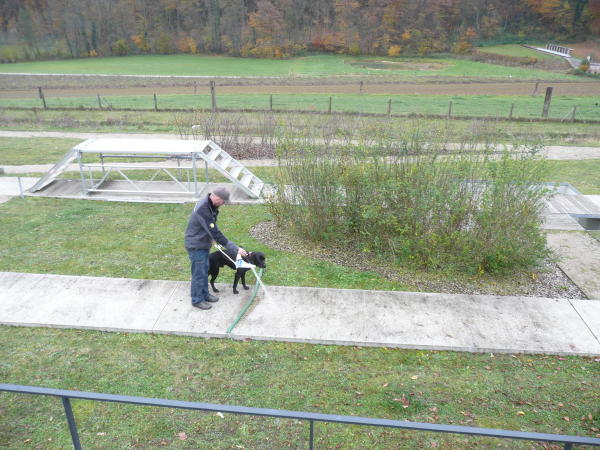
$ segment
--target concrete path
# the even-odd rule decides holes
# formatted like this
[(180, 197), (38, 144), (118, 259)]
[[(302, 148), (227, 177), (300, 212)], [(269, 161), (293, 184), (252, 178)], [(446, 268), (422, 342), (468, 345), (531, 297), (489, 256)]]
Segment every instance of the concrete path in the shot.
[[(81, 139), (100, 138), (161, 139), (180, 139), (179, 135), (173, 133), (167, 134), (131, 133), (104, 133), (82, 132), (65, 132), (43, 131), (10, 131), (0, 130), (0, 137), (18, 137), (23, 138), (40, 137)], [(600, 159), (600, 147), (562, 146), (546, 146), (542, 153), (548, 160), (570, 160), (593, 159)]]
[(560, 258), (558, 264), (561, 269), (583, 292), (588, 298), (593, 299), (600, 300), (600, 242), (583, 232), (553, 232), (547, 234), (547, 241), (549, 246)]
[(249, 290), (233, 296), (230, 285), (222, 285), (221, 300), (209, 311), (200, 311), (189, 304), (189, 282), (122, 279), (0, 272), (0, 323), (10, 325), (56, 327), (190, 335), (204, 337), (220, 337), (332, 344), (486, 352), (539, 353), (581, 355), (600, 355), (600, 301), (397, 292), (268, 286), (268, 293), (261, 293), (253, 306), (229, 336), (226, 332), (250, 295)]

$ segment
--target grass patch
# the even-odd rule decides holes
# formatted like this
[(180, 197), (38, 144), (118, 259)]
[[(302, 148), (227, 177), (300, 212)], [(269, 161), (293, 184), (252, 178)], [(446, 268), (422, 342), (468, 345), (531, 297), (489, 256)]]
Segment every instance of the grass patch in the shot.
[(562, 57), (541, 52), (516, 44), (506, 44), (502, 45), (496, 45), (476, 48), (482, 52), (517, 57), (531, 57), (540, 60), (562, 59)]
[(32, 138), (18, 138), (0, 137), (0, 165), (17, 165), (44, 164), (55, 163), (62, 158), (67, 151), (82, 141), (81, 139)]
[[(565, 434), (595, 436), (600, 417), (596, 395), (600, 379), (599, 363), (590, 358), (522, 355), (477, 354), (267, 342), (246, 342), (161, 335), (114, 333), (0, 326), (1, 356), (0, 374), (3, 382), (119, 394), (339, 414)], [(177, 448), (277, 448), (306, 446), (309, 425), (292, 421), (212, 414), (81, 401), (72, 401), (83, 447), (114, 448), (151, 448), (167, 444)], [(59, 399), (1, 393), (3, 425), (0, 429), (0, 443), (13, 448), (29, 445), (53, 449), (70, 447), (70, 439)], [(315, 424), (316, 448), (425, 448), (433, 445), (443, 448), (497, 447), (531, 448), (532, 443), (383, 429)], [(182, 432), (188, 436), (184, 442), (177, 437)], [(402, 407), (405, 398), (409, 407)]]
[[(452, 115), (457, 116), (492, 117), (507, 118), (513, 103), (513, 118), (541, 118), (544, 97), (516, 96), (496, 96), (418, 95), (338, 94), (332, 97), (332, 112), (357, 112), (386, 114), (388, 106), (388, 100), (392, 99), (392, 112), (396, 114), (425, 114), (446, 115), (452, 101)], [(596, 98), (591, 96), (553, 96), (549, 118), (560, 119), (567, 117), (574, 106), (577, 106), (577, 120), (600, 120), (600, 107)], [(273, 108), (279, 110), (298, 110), (320, 112), (328, 112), (330, 95), (324, 94), (273, 94)], [(220, 94), (217, 99), (219, 108), (236, 110), (251, 109), (269, 110), (270, 94)], [(179, 94), (159, 96), (158, 101), (159, 108), (170, 109), (210, 109), (211, 105), (210, 95)], [(120, 109), (154, 109), (153, 96), (103, 96), (104, 106)], [(97, 97), (63, 97), (46, 99), (49, 108), (98, 108)], [(40, 107), (39, 99), (30, 99), (0, 99), (0, 107)]]
[[(140, 112), (118, 111), (48, 111), (40, 110), (24, 111), (0, 109), (0, 117), (6, 129), (62, 131), (82, 131), (123, 133), (132, 132), (159, 133), (171, 133), (178, 135), (176, 119), (180, 115), (198, 118), (211, 113), (181, 113), (144, 111)], [(480, 135), (488, 134), (496, 143), (509, 142), (516, 137), (532, 137), (548, 145), (587, 145), (598, 146), (600, 142), (600, 129), (596, 124), (574, 123), (556, 123), (517, 121), (508, 122), (480, 121), (469, 119), (455, 119), (450, 122), (452, 128), (458, 136), (476, 132)], [(290, 123), (297, 127), (309, 127), (315, 130), (323, 128), (328, 121), (321, 115), (312, 115), (288, 113), (274, 113), (273, 118), (279, 127)], [(249, 134), (261, 133), (264, 113), (220, 113), (223, 119), (241, 117), (251, 126), (239, 131)], [(365, 126), (371, 126), (383, 120), (387, 120), (391, 127), (400, 130), (413, 123), (415, 119), (403, 117), (382, 118), (378, 117), (364, 117)], [(439, 124), (439, 119), (430, 119), (422, 118), (418, 120), (426, 127), (433, 127)], [(352, 121), (348, 116), (333, 115), (343, 121)]]
[[(155, 279), (189, 280), (189, 261), (183, 245), (183, 233), (193, 205), (151, 204), (136, 204), (125, 202), (101, 202), (39, 198), (26, 198), (25, 201), (15, 199), (0, 205), (0, 224), (4, 238), (0, 243), (0, 270), (25, 272)], [(389, 281), (377, 274), (360, 271), (309, 259), (296, 260), (293, 254), (274, 250), (250, 237), (248, 231), (252, 226), (271, 218), (264, 206), (228, 206), (220, 216), (219, 224), (226, 236), (246, 249), (264, 252), (270, 264), (264, 278), (266, 284), (294, 286), (337, 287), (361, 289), (402, 290), (409, 288), (401, 283)], [(294, 272), (286, 269), (292, 262), (295, 267)]]
[(292, 58), (282, 60), (227, 57), (223, 56), (189, 55), (140, 55), (120, 57), (90, 58), (3, 64), (2, 72), (11, 73), (48, 73), (126, 75), (177, 75), (200, 76), (238, 76), (241, 72), (246, 77), (252, 76), (261, 77), (270, 76), (279, 77), (344, 75), (353, 74), (366, 76), (373, 75), (388, 75), (400, 80), (421, 79), (429, 77), (440, 77), (474, 79), (482, 78), (503, 79), (578, 79), (569, 75), (539, 70), (503, 66), (450, 58), (396, 58), (386, 57), (376, 61), (371, 57), (351, 57), (326, 54)]
[(548, 168), (547, 181), (564, 182), (568, 182), (577, 188), (582, 194), (591, 195), (600, 195), (600, 159), (593, 160), (581, 160), (559, 161), (547, 161)]

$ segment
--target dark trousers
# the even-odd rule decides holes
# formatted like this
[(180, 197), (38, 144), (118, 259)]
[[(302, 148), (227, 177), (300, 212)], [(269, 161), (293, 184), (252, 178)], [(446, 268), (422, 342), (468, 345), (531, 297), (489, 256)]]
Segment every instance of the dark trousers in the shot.
[(209, 249), (195, 250), (187, 249), (189, 258), (191, 262), (191, 274), (192, 278), (191, 283), (191, 301), (193, 305), (203, 301), (207, 298), (209, 293), (208, 286), (209, 254)]

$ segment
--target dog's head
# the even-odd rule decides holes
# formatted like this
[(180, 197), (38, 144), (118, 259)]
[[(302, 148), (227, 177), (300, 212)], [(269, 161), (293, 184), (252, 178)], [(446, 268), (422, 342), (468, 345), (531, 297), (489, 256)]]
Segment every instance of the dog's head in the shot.
[(250, 252), (247, 258), (247, 262), (251, 263), (260, 268), (266, 268), (266, 260), (265, 255), (261, 252)]

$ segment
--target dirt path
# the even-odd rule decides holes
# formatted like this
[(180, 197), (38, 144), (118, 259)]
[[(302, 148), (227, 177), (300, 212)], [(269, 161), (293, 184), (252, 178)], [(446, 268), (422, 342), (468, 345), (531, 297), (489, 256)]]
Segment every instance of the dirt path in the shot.
[[(362, 94), (431, 95), (531, 95), (535, 87), (535, 81), (528, 82), (476, 83), (387, 83), (377, 84), (363, 83), (362, 88)], [(196, 94), (209, 95), (209, 88), (205, 86), (173, 86), (169, 87), (161, 86), (149, 87), (130, 87), (116, 88), (100, 87), (92, 88), (44, 89), (45, 97), (94, 97), (98, 94), (105, 96), (117, 96), (140, 95), (151, 96), (155, 93), (159, 95), (188, 94)], [(360, 83), (354, 84), (324, 85), (257, 85), (217, 86), (217, 94), (293, 94), (303, 93), (326, 94), (361, 94), (361, 88)], [(555, 95), (564, 96), (600, 96), (600, 82), (591, 81), (589, 82), (540, 82), (537, 91), (537, 95), (542, 95), (547, 86), (553, 86)], [(16, 90), (12, 89), (0, 89), (0, 98), (38, 98), (39, 94), (37, 89)]]

